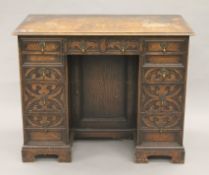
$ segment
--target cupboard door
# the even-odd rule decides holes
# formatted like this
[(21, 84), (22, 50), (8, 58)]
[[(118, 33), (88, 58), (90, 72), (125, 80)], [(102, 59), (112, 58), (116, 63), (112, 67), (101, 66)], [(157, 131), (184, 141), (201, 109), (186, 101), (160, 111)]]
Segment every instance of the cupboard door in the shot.
[(70, 75), (71, 83), (71, 95), (72, 93), (71, 101), (73, 101), (72, 106), (72, 110), (73, 122), (74, 128), (79, 129), (120, 129), (122, 130), (135, 128), (136, 122), (136, 88), (137, 68), (138, 56), (123, 56), (119, 55), (109, 56), (104, 56), (86, 55), (84, 56), (72, 56), (70, 59), (70, 67), (71, 71)]

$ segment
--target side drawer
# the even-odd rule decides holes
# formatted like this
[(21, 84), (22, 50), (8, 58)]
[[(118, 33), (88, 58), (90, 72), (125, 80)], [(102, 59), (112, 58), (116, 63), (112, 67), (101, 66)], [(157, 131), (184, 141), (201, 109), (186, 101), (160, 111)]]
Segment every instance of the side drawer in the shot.
[(20, 43), (21, 41), (20, 47), (21, 45), (21, 51), (26, 54), (29, 53), (49, 53), (58, 54), (62, 53), (62, 39), (60, 38), (21, 38)]
[(145, 84), (142, 86), (141, 99), (141, 112), (155, 113), (159, 113), (166, 112), (164, 113), (177, 112), (183, 112), (184, 104), (184, 86), (182, 85), (149, 85)]
[(186, 52), (187, 50), (187, 39), (185, 38), (170, 38), (163, 37), (159, 38), (147, 38), (144, 40), (145, 44), (145, 51), (148, 52), (159, 52), (165, 54), (171, 52)]
[(23, 77), (24, 81), (35, 81), (50, 82), (58, 83), (60, 82), (64, 82), (65, 76), (64, 72), (63, 67), (57, 66), (26, 66), (22, 68), (23, 73)]
[(23, 66), (32, 65), (63, 65), (64, 63), (64, 58), (62, 56), (58, 55), (45, 55), (29, 54), (25, 54), (27, 55), (22, 55), (21, 60)]
[(61, 113), (25, 113), (24, 116), (24, 127), (27, 128), (39, 128), (43, 129), (56, 128), (62, 128), (62, 129), (66, 128), (66, 124), (68, 124), (64, 121), (66, 121), (65, 114)]
[(66, 104), (66, 90), (64, 85), (63, 84), (59, 84), (48, 82), (25, 82), (23, 88), (23, 96), (24, 112), (55, 112), (64, 113)]
[(148, 67), (150, 68), (145, 67), (144, 69), (143, 67), (143, 83), (153, 84), (158, 83), (184, 83), (184, 71), (185, 73), (183, 66), (182, 68), (166, 67)]
[(43, 143), (52, 142), (55, 144), (66, 144), (68, 141), (67, 134), (67, 130), (63, 129), (57, 130), (44, 130), (39, 129), (33, 130), (25, 129), (25, 138), (26, 144), (34, 143), (33, 144), (35, 145), (35, 143), (43, 145)]
[(155, 67), (159, 66), (160, 67), (164, 66), (169, 67), (169, 66), (173, 67), (171, 66), (178, 67), (182, 67), (186, 65), (185, 63), (186, 59), (185, 61), (185, 56), (183, 55), (145, 55), (143, 61), (143, 67)]
[(172, 113), (141, 113), (141, 120), (138, 122), (140, 122), (138, 125), (141, 129), (146, 130), (171, 130), (176, 129), (174, 130), (179, 130), (183, 128), (182, 123), (183, 123), (182, 118), (183, 120), (183, 115), (182, 113), (174, 112)]
[(147, 131), (143, 131), (143, 139), (142, 137), (143, 142), (178, 142), (180, 135), (181, 132), (161, 132)]

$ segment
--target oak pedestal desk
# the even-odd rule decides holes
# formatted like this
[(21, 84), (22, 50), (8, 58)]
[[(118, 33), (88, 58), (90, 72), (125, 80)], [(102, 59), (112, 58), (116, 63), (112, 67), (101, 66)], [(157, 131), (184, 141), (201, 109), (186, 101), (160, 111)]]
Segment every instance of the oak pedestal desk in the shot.
[(20, 68), (24, 137), (24, 145), (22, 149), (22, 157), (24, 162), (34, 161), (35, 157), (39, 155), (56, 155), (60, 162), (71, 162), (71, 148), (73, 139), (96, 138), (113, 139), (128, 138), (135, 140), (136, 150), (136, 163), (146, 163), (150, 157), (162, 156), (170, 157), (173, 163), (184, 163), (183, 130), (185, 103), (185, 94), (189, 36), (194, 34), (180, 15), (145, 15), (117, 16), (109, 15), (105, 16), (59, 15), (29, 15), (16, 30), (14, 34), (18, 36)]

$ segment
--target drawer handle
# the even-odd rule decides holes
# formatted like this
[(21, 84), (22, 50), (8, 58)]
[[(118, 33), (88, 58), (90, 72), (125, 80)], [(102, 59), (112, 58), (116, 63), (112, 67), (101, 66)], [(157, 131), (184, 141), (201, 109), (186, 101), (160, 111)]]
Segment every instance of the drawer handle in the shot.
[(125, 52), (125, 48), (123, 46), (121, 49), (122, 54), (123, 53)]
[(121, 43), (119, 48), (122, 53), (125, 53), (127, 46), (125, 42), (125, 41)]
[(161, 106), (164, 106), (165, 105), (165, 101), (164, 96), (160, 96), (160, 102)]
[(46, 97), (44, 95), (42, 100), (43, 102), (44, 107), (46, 104)]
[(86, 52), (86, 48), (85, 41), (81, 41), (80, 45), (80, 49), (82, 53), (85, 53)]
[(160, 70), (160, 75), (162, 76), (163, 80), (166, 78), (166, 75), (167, 77), (169, 73), (167, 69), (163, 68)]
[(163, 53), (167, 52), (167, 44), (164, 42), (160, 44), (160, 46), (162, 50)]
[(83, 48), (81, 49), (82, 53), (85, 53), (87, 51), (85, 50), (87, 49)]
[(42, 75), (43, 80), (45, 80), (46, 77), (45, 70), (43, 70)]
[(41, 48), (41, 49), (42, 54), (45, 50), (46, 44), (43, 40), (40, 44)]

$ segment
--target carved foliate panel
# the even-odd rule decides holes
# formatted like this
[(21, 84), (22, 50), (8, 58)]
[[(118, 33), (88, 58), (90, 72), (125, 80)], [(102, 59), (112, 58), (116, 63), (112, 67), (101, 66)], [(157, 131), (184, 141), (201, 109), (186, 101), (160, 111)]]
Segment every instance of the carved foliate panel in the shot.
[(70, 54), (89, 54), (109, 54), (113, 53), (124, 54), (128, 53), (131, 54), (135, 54), (139, 53), (139, 46), (140, 44), (138, 40), (133, 38), (122, 38), (124, 39), (118, 38), (113, 38), (115, 37), (109, 38), (103, 38), (99, 39), (95, 37), (90, 37), (88, 38), (82, 38), (70, 39), (68, 42), (67, 49)]
[(175, 129), (179, 129), (181, 128), (180, 123), (182, 116), (182, 114), (180, 113), (160, 113), (156, 114), (150, 113), (146, 113), (142, 114), (142, 128), (145, 129)]
[(68, 49), (70, 49), (72, 53), (73, 51), (76, 52), (85, 53), (87, 51), (97, 51), (99, 48), (98, 41), (96, 39), (92, 39), (86, 40), (81, 39), (79, 40), (75, 40), (69, 41), (68, 45)]
[(52, 111), (58, 112), (62, 112), (64, 111), (65, 103), (65, 96), (64, 87), (62, 84), (46, 83), (26, 83), (24, 89), (24, 107), (26, 112), (54, 112)]
[(119, 51), (124, 52), (129, 51), (133, 51), (137, 52), (139, 49), (139, 42), (136, 40), (132, 39), (120, 40), (122, 41), (115, 39), (111, 39), (107, 41), (108, 45), (107, 43), (107, 50), (112, 51)]
[(142, 111), (145, 112), (155, 113), (168, 112), (181, 112), (183, 111), (184, 95), (183, 90), (183, 86), (179, 85), (143, 85), (142, 90)]
[(26, 67), (22, 70), (24, 70), (24, 79), (27, 81), (50, 81), (59, 82), (63, 82), (64, 76), (63, 78), (64, 70), (63, 72), (63, 67)]
[(38, 114), (35, 113), (31, 114), (27, 114), (25, 118), (25, 126), (31, 128), (48, 128), (63, 127), (64, 125), (64, 119), (65, 119), (63, 114), (55, 113), (44, 113)]
[(184, 79), (184, 69), (172, 68), (166, 68), (163, 67), (159, 68), (144, 68), (143, 73), (144, 82), (147, 83), (183, 83)]

